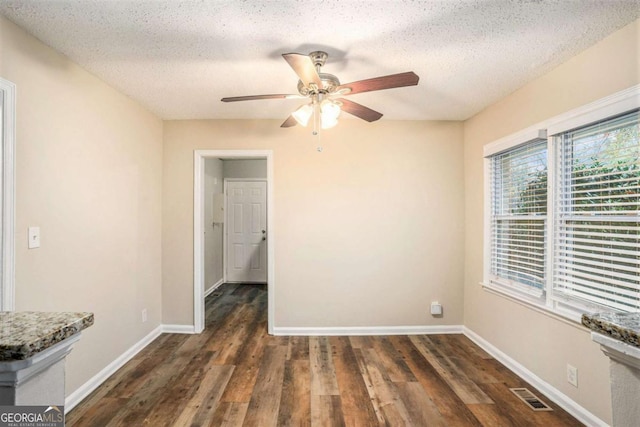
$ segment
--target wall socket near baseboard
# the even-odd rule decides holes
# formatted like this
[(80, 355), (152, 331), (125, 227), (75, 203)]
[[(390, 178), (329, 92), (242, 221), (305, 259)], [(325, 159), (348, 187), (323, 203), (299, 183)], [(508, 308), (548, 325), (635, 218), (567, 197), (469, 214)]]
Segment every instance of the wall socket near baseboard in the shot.
[(578, 387), (578, 369), (575, 367), (569, 364), (567, 364), (567, 382), (576, 387)]
[(441, 317), (443, 313), (442, 303), (441, 305), (438, 301), (435, 301), (431, 303), (430, 314), (436, 317)]
[(147, 322), (147, 309), (145, 308), (146, 309), (142, 309), (141, 314), (141, 319), (143, 323)]

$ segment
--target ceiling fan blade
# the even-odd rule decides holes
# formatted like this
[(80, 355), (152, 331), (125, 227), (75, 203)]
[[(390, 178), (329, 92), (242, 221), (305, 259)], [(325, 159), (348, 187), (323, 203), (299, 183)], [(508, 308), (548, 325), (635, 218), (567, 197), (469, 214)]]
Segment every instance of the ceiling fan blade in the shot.
[(283, 128), (286, 128), (295, 126), (297, 123), (296, 119), (291, 115), (281, 124), (282, 129)]
[(335, 90), (339, 91), (342, 89), (350, 89), (350, 91), (342, 94), (345, 95), (349, 95), (358, 93), (388, 89), (407, 86), (418, 85), (419, 77), (413, 72), (406, 72), (392, 75), (378, 77), (354, 82), (341, 85)]
[(231, 102), (252, 100), (273, 99), (295, 99), (304, 98), (300, 95), (292, 94), (270, 94), (266, 95), (258, 95), (246, 96), (230, 97), (226, 97), (221, 99), (222, 102)]
[(342, 103), (341, 110), (351, 114), (364, 120), (368, 122), (372, 122), (380, 119), (383, 115), (383, 114), (357, 103), (342, 98), (336, 100)]
[(311, 58), (307, 55), (292, 53), (282, 55), (298, 76), (305, 86), (309, 86), (310, 83), (315, 83), (320, 90), (324, 87)]

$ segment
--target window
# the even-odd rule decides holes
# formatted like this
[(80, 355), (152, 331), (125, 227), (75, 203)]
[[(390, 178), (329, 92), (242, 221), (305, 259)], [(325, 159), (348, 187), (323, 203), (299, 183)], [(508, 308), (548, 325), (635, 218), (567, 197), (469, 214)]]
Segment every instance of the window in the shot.
[(578, 320), (581, 312), (590, 311), (640, 312), (640, 112), (640, 85), (553, 119), (484, 147), (487, 173), (486, 194), (485, 269), (484, 286), (547, 310)]
[(572, 131), (557, 136), (557, 207), (554, 228), (555, 240), (554, 244), (553, 289), (555, 297), (576, 299), (587, 304), (591, 303), (622, 311), (640, 311), (640, 146), (638, 112), (626, 115)]
[(547, 205), (547, 140), (538, 140), (496, 155), (491, 158), (491, 272), (490, 279), (493, 284), (509, 286), (533, 295), (542, 296), (545, 283), (545, 237)]

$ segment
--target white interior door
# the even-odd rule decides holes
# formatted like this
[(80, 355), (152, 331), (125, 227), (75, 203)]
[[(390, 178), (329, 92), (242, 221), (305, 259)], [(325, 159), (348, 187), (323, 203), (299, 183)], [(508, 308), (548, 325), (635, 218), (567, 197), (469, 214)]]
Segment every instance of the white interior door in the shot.
[(267, 256), (266, 201), (267, 185), (266, 181), (227, 181), (227, 220), (226, 224), (227, 244), (226, 271), (227, 269), (227, 282), (244, 282), (267, 283)]

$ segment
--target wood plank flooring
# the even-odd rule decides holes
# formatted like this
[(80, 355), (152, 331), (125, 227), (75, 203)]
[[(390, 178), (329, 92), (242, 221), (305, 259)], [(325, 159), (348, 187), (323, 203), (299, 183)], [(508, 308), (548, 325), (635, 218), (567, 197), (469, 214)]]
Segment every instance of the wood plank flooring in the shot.
[[(266, 334), (266, 286), (226, 284), (206, 299), (206, 330), (200, 335), (163, 334), (118, 371), (67, 415), (67, 426), (409, 426), (577, 426), (581, 424), (462, 335), (385, 336), (367, 337), (274, 337)], [(554, 408), (553, 412), (534, 412), (509, 391), (508, 387), (527, 387)]]

